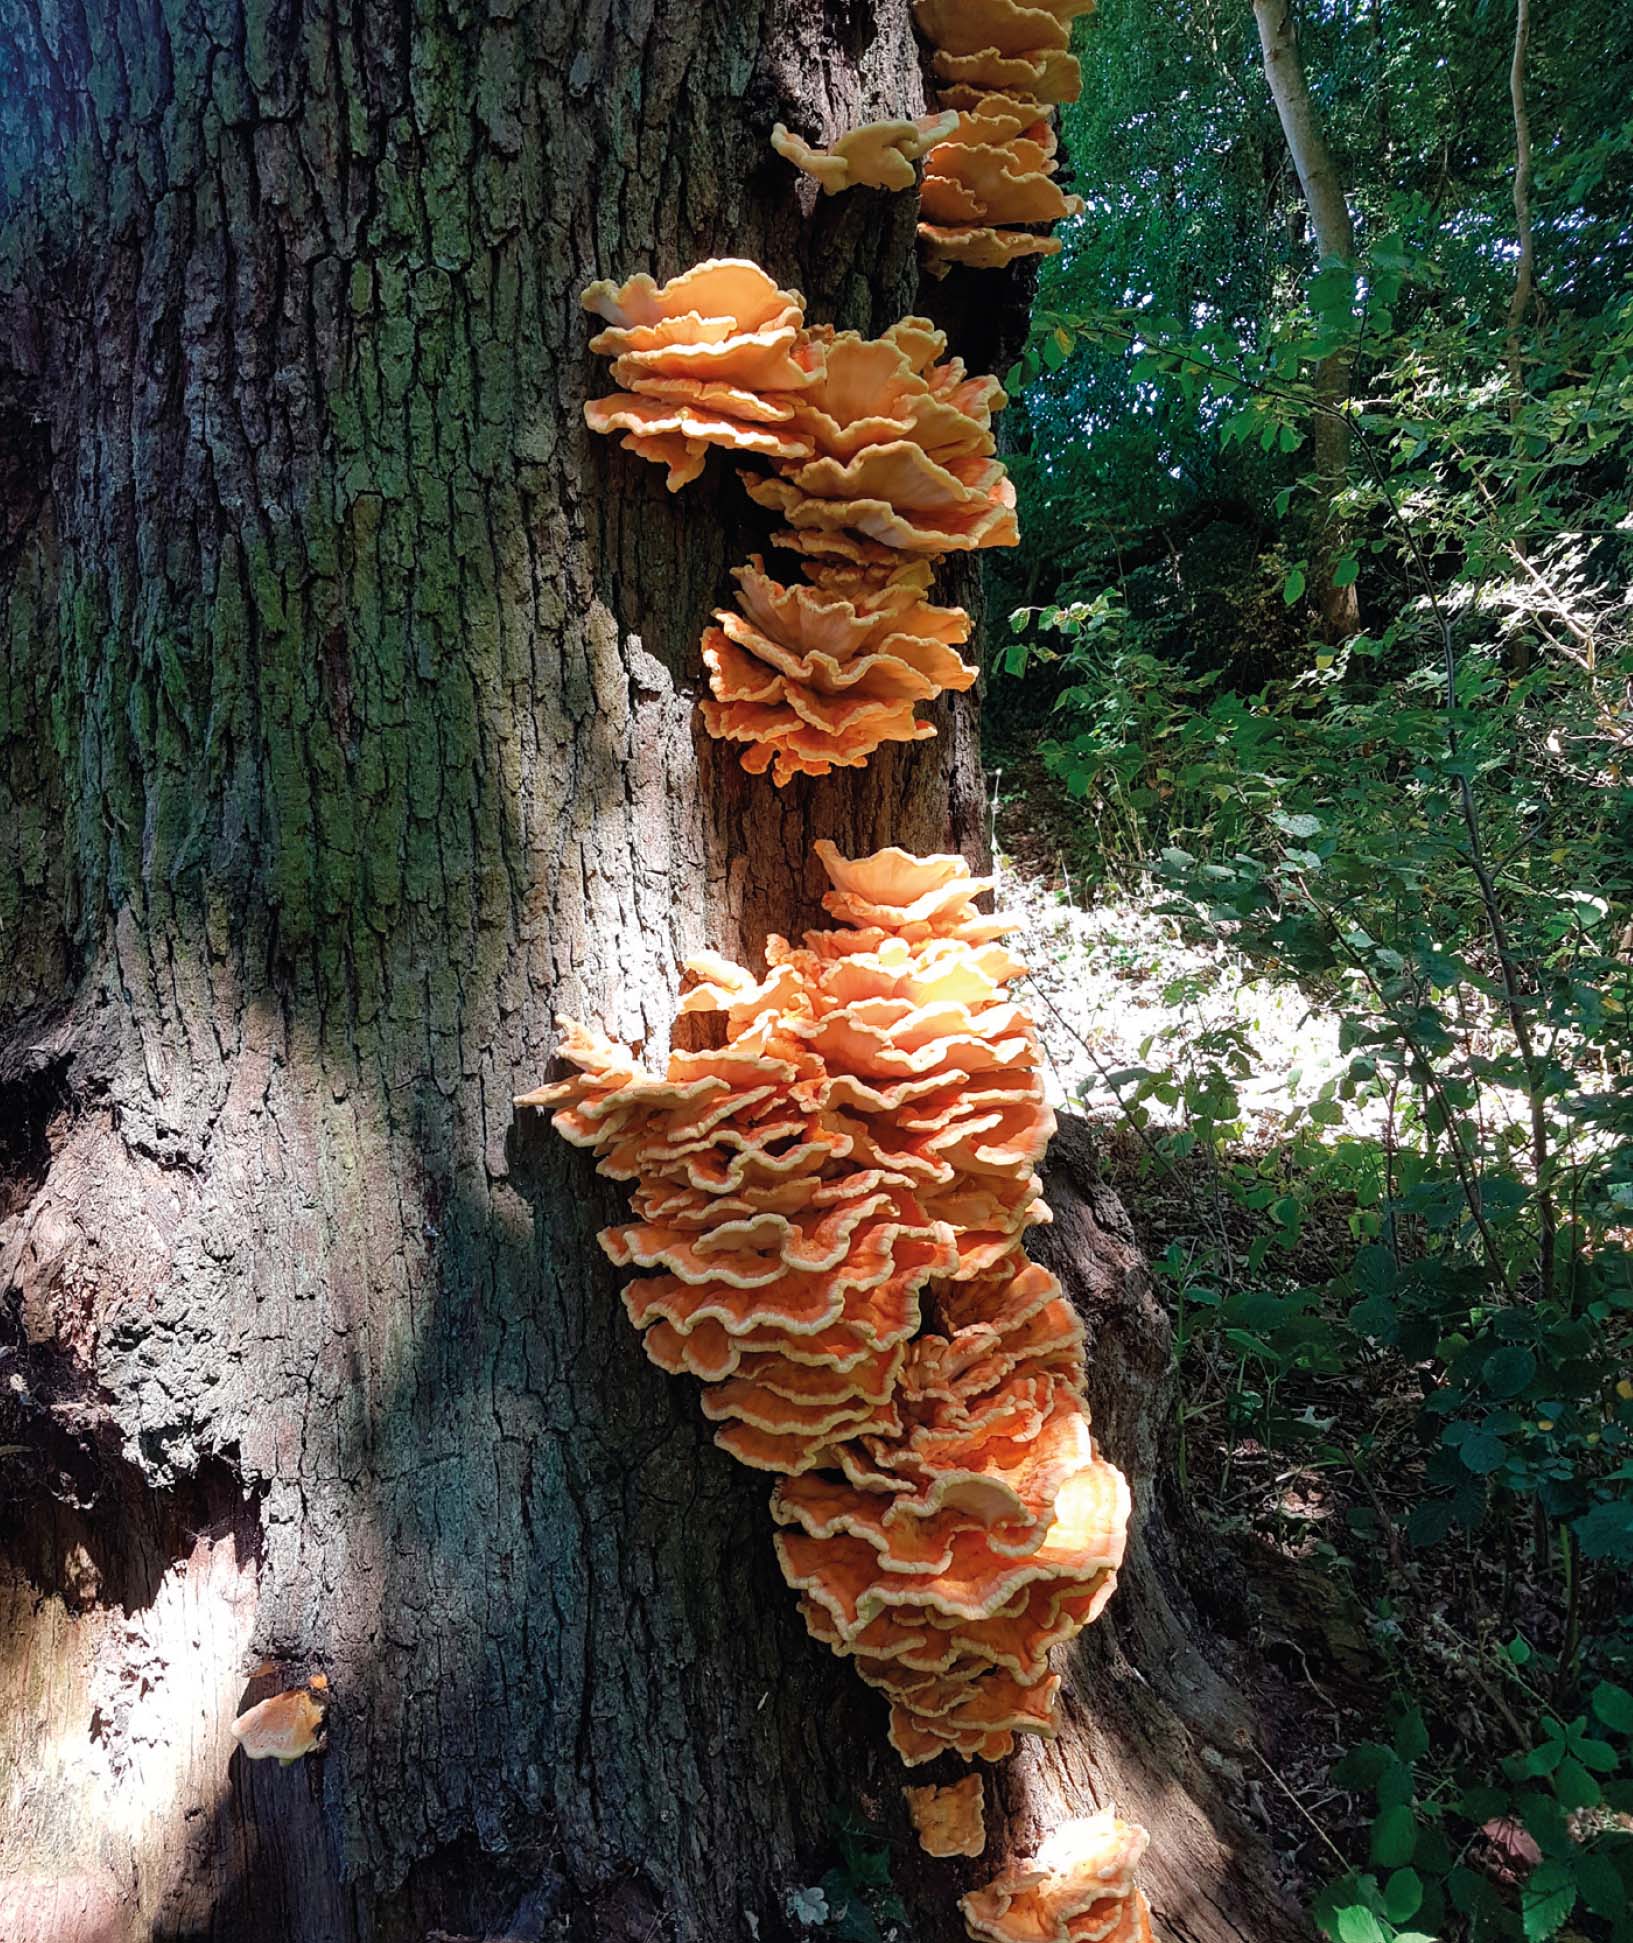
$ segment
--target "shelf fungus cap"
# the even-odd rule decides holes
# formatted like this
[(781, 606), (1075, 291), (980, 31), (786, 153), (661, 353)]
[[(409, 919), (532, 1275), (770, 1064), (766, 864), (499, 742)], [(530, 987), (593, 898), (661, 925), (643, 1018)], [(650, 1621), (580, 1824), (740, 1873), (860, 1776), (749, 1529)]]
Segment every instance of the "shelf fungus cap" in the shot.
[(792, 429), (808, 439), (816, 456), (842, 462), (853, 460), (870, 449), (909, 440), (938, 462), (993, 453), (992, 416), (1008, 403), (995, 377), (968, 378), (961, 360), (939, 365), (932, 361), (945, 340), (921, 319), (908, 318), (880, 338), (867, 339), (854, 332), (837, 333), (812, 352), (812, 378), (791, 409)]
[(585, 422), (599, 434), (623, 433), (624, 448), (668, 468), (668, 487), (673, 492), (697, 477), (713, 444), (781, 461), (810, 454), (810, 443), (788, 430), (793, 395), (812, 381), (803, 338), (804, 303), (799, 293), (779, 288), (759, 266), (742, 258), (707, 261), (660, 286), (643, 273), (618, 286), (606, 281), (591, 284), (581, 295), (585, 306), (610, 324), (592, 340), (591, 350), (611, 359), (616, 392), (585, 404)]
[(232, 1723), (231, 1733), (249, 1760), (274, 1759), (286, 1766), (321, 1747), (325, 1710), (326, 1680), (320, 1686), (316, 1678), (310, 1687), (287, 1690), (269, 1697), (248, 1709)]
[(772, 424), (757, 423), (724, 414), (705, 404), (627, 393), (616, 393), (584, 403), (584, 418), (590, 430), (600, 433), (626, 432), (622, 444), (642, 458), (668, 466), (667, 489), (675, 492), (698, 476), (710, 445), (772, 457), (792, 458), (810, 450), (808, 443)]
[(660, 285), (643, 272), (618, 285), (609, 280), (594, 281), (581, 293), (582, 305), (617, 328), (653, 327), (676, 318), (731, 319), (739, 333), (764, 329), (790, 308), (803, 315), (803, 299), (798, 292), (780, 289), (760, 266), (748, 259), (709, 259)]
[(1134, 1884), (1134, 1873), (1150, 1839), (1142, 1827), (1123, 1821), (1110, 1811), (1058, 1825), (1030, 1861), (1009, 1870), (959, 1900), (969, 1935), (983, 1943), (1145, 1943), (1151, 1933), (1145, 1900)]
[(1053, 222), (1082, 213), (1082, 198), (1065, 195), (1050, 176), (1054, 165), (1040, 145), (1019, 139), (1003, 145), (942, 145), (926, 175), (921, 201), (924, 216), (937, 224), (1008, 225)]
[(909, 120), (880, 120), (849, 129), (826, 147), (817, 147), (777, 122), (770, 139), (774, 149), (797, 168), (817, 180), (824, 194), (834, 194), (859, 186), (898, 191), (912, 188), (915, 178), (913, 165), (933, 146), (954, 133), (958, 124), (957, 110)]
[(984, 1807), (984, 1783), (978, 1771), (948, 1786), (907, 1786), (903, 1791), (913, 1825), (925, 1852), (935, 1857), (980, 1856), (985, 1846)]
[(946, 99), (950, 89), (984, 89), (1031, 96), (1044, 105), (1076, 101), (1081, 91), (1081, 72), (1078, 60), (1059, 46), (1009, 54), (990, 46), (965, 53), (938, 51), (931, 62), (936, 75), (949, 86), (943, 91), (942, 106), (970, 106), (969, 101)]
[(713, 698), (700, 707), (709, 734), (746, 745), (741, 760), (751, 774), (770, 770), (778, 786), (800, 774), (823, 775), (835, 768), (861, 766), (883, 743), (919, 741), (935, 731), (913, 715), (914, 703), (972, 686), (979, 671), (959, 657), (954, 644), (968, 637), (969, 619), (964, 610), (937, 608), (922, 598), (929, 572), (908, 562), (890, 576), (845, 592), (797, 582), (786, 586), (767, 575), (758, 557), (736, 571), (740, 611), (721, 609), (702, 641)]
[(742, 477), (752, 499), (785, 517), (795, 528), (859, 534), (905, 552), (938, 553), (1019, 544), (1014, 488), (1001, 462), (973, 455), (940, 465), (913, 441), (902, 440), (867, 448), (844, 467), (829, 458), (799, 466), (789, 477)]
[(942, 277), (955, 265), (976, 269), (1000, 269), (1026, 257), (1058, 254), (1062, 246), (1059, 238), (1019, 229), (1002, 229), (989, 226), (948, 226), (920, 222), (917, 233), (925, 247), (925, 268), (931, 276)]
[[(1000, 144), (1024, 135), (1053, 153), (1053, 134), (1048, 121), (1054, 109), (1025, 96), (1009, 95), (998, 91), (970, 90), (973, 99), (957, 108), (958, 124), (956, 131), (942, 147), (952, 144)], [(931, 151), (930, 163), (934, 168), (936, 151)]]
[(1026, 54), (1069, 46), (1069, 16), (1043, 4), (1027, 5), (1018, 0), (915, 0), (914, 15), (919, 29), (933, 46), (954, 54), (976, 54), (988, 49), (1005, 54)]

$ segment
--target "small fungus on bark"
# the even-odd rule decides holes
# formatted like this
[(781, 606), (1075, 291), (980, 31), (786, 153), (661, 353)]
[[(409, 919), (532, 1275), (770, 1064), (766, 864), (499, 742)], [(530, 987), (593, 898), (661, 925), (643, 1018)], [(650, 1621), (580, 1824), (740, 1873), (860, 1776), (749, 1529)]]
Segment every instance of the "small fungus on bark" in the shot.
[(904, 1787), (903, 1793), (915, 1831), (925, 1852), (934, 1857), (979, 1856), (985, 1847), (984, 1804), (984, 1783), (979, 1773), (972, 1773), (958, 1782), (939, 1787), (933, 1785)]
[(936, 143), (954, 133), (958, 123), (957, 112), (951, 110), (914, 119), (873, 121), (848, 130), (826, 147), (817, 147), (777, 122), (770, 143), (780, 155), (819, 183), (824, 194), (832, 195), (859, 185), (893, 191), (911, 190), (916, 180), (914, 164)]
[(232, 1723), (231, 1732), (247, 1759), (253, 1760), (272, 1758), (285, 1766), (322, 1747), (327, 1685), (326, 1677), (317, 1674), (307, 1687), (292, 1689), (273, 1695), (248, 1709)]

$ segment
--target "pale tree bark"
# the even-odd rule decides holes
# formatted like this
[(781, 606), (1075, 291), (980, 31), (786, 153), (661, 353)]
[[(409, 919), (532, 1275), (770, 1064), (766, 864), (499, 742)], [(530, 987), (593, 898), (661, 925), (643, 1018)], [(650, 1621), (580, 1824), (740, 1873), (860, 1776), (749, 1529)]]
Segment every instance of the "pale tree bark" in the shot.
[[(1353, 227), (1343, 186), (1311, 96), (1289, 0), (1252, 0), (1267, 82), (1309, 212), (1319, 256), (1350, 264), (1356, 256)], [(1318, 481), (1328, 505), (1348, 480), (1351, 441), (1348, 423), (1343, 413), (1350, 389), (1350, 358), (1340, 349), (1320, 362), (1315, 387), (1318, 406), (1311, 437)], [(1339, 641), (1359, 627), (1356, 588), (1335, 586), (1332, 572), (1343, 551), (1341, 534), (1328, 516), (1317, 555), (1314, 587), (1327, 638)]]
[(1524, 384), (1519, 330), (1533, 302), (1535, 274), (1533, 229), (1530, 202), (1532, 151), (1525, 87), (1526, 64), (1530, 33), (1530, 0), (1516, 0), (1515, 31), (1509, 77), (1509, 87), (1515, 133), (1515, 167), (1512, 193), (1518, 250), (1515, 283), (1508, 314), (1508, 357), (1512, 385), (1517, 400)]
[[(594, 1238), (623, 1197), (510, 1099), (546, 1075), (559, 1010), (663, 1052), (683, 956), (704, 946), (746, 952), (815, 914), (811, 842), (980, 850), (983, 816), (973, 698), (936, 709), (937, 742), (777, 794), (696, 730), (700, 632), (726, 576), (766, 535), (724, 461), (681, 495), (580, 420), (597, 370), (577, 292), (590, 278), (747, 253), (808, 294), (813, 318), (874, 331), (916, 305), (913, 198), (798, 190), (765, 141), (779, 117), (821, 133), (924, 102), (905, 0), (869, 9), (799, 0), (612, 0), (573, 9), (542, 0), (123, 0), (95, 9), (0, 0), (0, 1597), (0, 1935), (12, 1943), (415, 1943), (441, 1936), (695, 1943), (791, 1936), (785, 1896), (832, 1861), (831, 1816), (872, 1814), (888, 1832), (920, 1943), (955, 1937), (954, 1895), (1057, 1807), (1112, 1796), (1153, 1824), (1162, 1893), (1200, 1943), (1291, 1927), (1202, 1747), (1246, 1724), (1187, 1612), (1155, 1481), (1136, 1479), (1149, 1520), (1117, 1640), (1150, 1683), (1099, 1695), (1036, 1787), (1008, 1775), (990, 1856), (959, 1874), (912, 1850), (878, 1699), (806, 1636), (770, 1554), (765, 1482), (714, 1450), (690, 1389), (647, 1364)], [(1100, 1405), (1134, 1472), (1156, 1457), (1122, 1375), (1166, 1370), (1166, 1343), (1133, 1254), (1108, 1213), (1061, 1263), (1106, 1341)], [(234, 1755), (227, 1727), (243, 1703), (321, 1671), (333, 1696), (327, 1751), (287, 1770)], [(1016, 282), (969, 283), (958, 348), (985, 364), (1015, 338)]]

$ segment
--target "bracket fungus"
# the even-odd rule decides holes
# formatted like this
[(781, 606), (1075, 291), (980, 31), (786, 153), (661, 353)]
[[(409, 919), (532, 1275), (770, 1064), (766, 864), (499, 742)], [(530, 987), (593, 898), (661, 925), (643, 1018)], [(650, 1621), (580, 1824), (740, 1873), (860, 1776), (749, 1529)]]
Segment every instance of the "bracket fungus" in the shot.
[(1056, 144), (1049, 122), (1056, 104), (1077, 99), (1082, 84), (1079, 64), (1069, 51), (1071, 20), (1093, 8), (1088, 0), (915, 0), (914, 17), (932, 48), (941, 108), (959, 111), (958, 127), (926, 156), (919, 231), (929, 274), (942, 277), (954, 263), (977, 269), (1001, 268), (1024, 257), (1055, 254), (1060, 244), (1023, 226), (1049, 224), (1082, 212), (1082, 199), (1065, 194), (1054, 181)]
[(937, 224), (967, 223), (1000, 226), (1053, 222), (1082, 212), (1082, 198), (1065, 195), (1051, 179), (1055, 165), (1044, 144), (1018, 136), (1000, 145), (945, 143), (937, 151), (937, 170), (927, 173), (921, 201), (925, 216)]
[(1111, 1811), (1063, 1823), (1050, 1834), (1033, 1859), (1009, 1870), (959, 1901), (969, 1935), (980, 1943), (1152, 1943), (1151, 1919), (1146, 1899), (1134, 1882), (1134, 1872), (1150, 1840), (1142, 1827), (1121, 1820)]
[(958, 1782), (944, 1786), (909, 1786), (902, 1789), (911, 1820), (924, 1851), (933, 1857), (980, 1856), (985, 1846), (984, 1805), (984, 1783), (979, 1773), (973, 1772)]
[[(772, 1499), (778, 1557), (811, 1631), (889, 1700), (891, 1741), (908, 1766), (946, 1752), (998, 1760), (1021, 1732), (1052, 1734), (1057, 1684), (1046, 1655), (1097, 1615), (1117, 1581), (1130, 1509), (1125, 1481), (1097, 1451), (1083, 1397), (1083, 1327), (1052, 1276), (1024, 1254), (1024, 1230), (1049, 1218), (1036, 1171), (1052, 1129), (1035, 1029), (1007, 990), (1023, 968), (1001, 941), (1011, 924), (976, 908), (989, 886), (958, 856), (915, 857), (894, 847), (854, 860), (820, 841), (832, 928), (768, 942), (764, 978), (714, 955), (690, 961), (682, 1011), (715, 1015), (726, 1037), (715, 1050), (673, 1052), (660, 1079), (603, 1036), (568, 1023), (559, 1049), (574, 1072), (516, 1102), (551, 1109), (562, 1136), (595, 1152), (601, 1173), (634, 1184), (633, 1220), (601, 1236), (612, 1262), (641, 1271), (623, 1296), (653, 1362), (700, 1378), (717, 1442), (746, 1464), (781, 1474)], [(859, 624), (768, 579), (757, 563), (740, 574), (748, 620), (782, 629)], [(923, 578), (881, 581), (860, 565), (837, 568), (866, 600), (918, 601)]]
[(733, 570), (739, 586), (737, 609), (719, 609), (702, 645), (714, 699), (701, 704), (704, 724), (712, 735), (745, 744), (741, 764), (751, 773), (770, 771), (779, 786), (798, 774), (824, 775), (836, 767), (860, 766), (885, 741), (914, 741), (935, 734), (932, 726), (915, 718), (913, 705), (945, 691), (972, 687), (979, 672), (956, 652), (971, 630), (967, 612), (928, 603), (929, 565), (911, 560), (857, 584), (849, 570), (811, 559), (804, 564), (808, 584), (784, 585), (771, 578), (758, 555), (748, 565)]
[(776, 461), (769, 477), (742, 476), (752, 498), (783, 515), (799, 549), (826, 553), (831, 536), (856, 536), (902, 552), (930, 555), (1018, 543), (1013, 487), (996, 452), (991, 420), (1008, 402), (996, 378), (969, 376), (960, 358), (945, 359), (946, 336), (924, 319), (909, 316), (876, 339), (818, 328), (807, 333), (811, 379), (792, 415), (792, 430), (809, 443), (809, 457)]
[(754, 262), (714, 258), (660, 285), (643, 273), (618, 286), (604, 280), (587, 286), (580, 301), (609, 325), (591, 340), (591, 350), (612, 360), (612, 375), (620, 390), (584, 404), (586, 423), (604, 435), (622, 431), (625, 448), (666, 467), (671, 492), (698, 476), (711, 445), (786, 460), (809, 455), (809, 442), (789, 428), (795, 395), (810, 383), (811, 373), (798, 359), (803, 340), (804, 300), (797, 292), (782, 290)]
[[(995, 377), (970, 374), (928, 319), (906, 316), (876, 339), (804, 323), (803, 299), (743, 259), (704, 262), (661, 286), (645, 275), (588, 286), (582, 302), (609, 323), (592, 341), (624, 389), (585, 403), (586, 423), (664, 466), (671, 492), (697, 477), (714, 443), (771, 462), (770, 476), (743, 474), (750, 495), (786, 520), (773, 541), (806, 556), (804, 585), (773, 582), (758, 559), (740, 570), (738, 608), (718, 610), (702, 646), (713, 697), (701, 709), (709, 733), (743, 745), (743, 768), (779, 783), (861, 765), (886, 742), (915, 742), (935, 732), (914, 714), (917, 702), (972, 686), (979, 673), (955, 652), (970, 632), (966, 613), (928, 602), (929, 574), (916, 565), (948, 552), (1018, 543), (1014, 491), (996, 449), (992, 418), (1009, 402)], [(953, 132), (964, 118), (952, 110), (922, 125), (926, 141)]]
[(1027, 256), (1053, 256), (1061, 251), (1060, 239), (1023, 230), (1001, 230), (986, 226), (964, 227), (921, 224), (918, 231), (925, 248), (925, 268), (931, 276), (944, 276), (954, 264), (977, 269), (1000, 269)]
[(230, 1730), (247, 1760), (274, 1758), (284, 1767), (323, 1747), (326, 1679), (316, 1675), (307, 1687), (286, 1690), (260, 1701), (235, 1719)]
[(954, 109), (910, 120), (880, 120), (849, 129), (826, 147), (816, 147), (777, 122), (770, 137), (772, 147), (798, 169), (814, 178), (828, 196), (859, 185), (894, 191), (910, 190), (916, 181), (914, 165), (933, 146), (955, 132), (959, 117)]

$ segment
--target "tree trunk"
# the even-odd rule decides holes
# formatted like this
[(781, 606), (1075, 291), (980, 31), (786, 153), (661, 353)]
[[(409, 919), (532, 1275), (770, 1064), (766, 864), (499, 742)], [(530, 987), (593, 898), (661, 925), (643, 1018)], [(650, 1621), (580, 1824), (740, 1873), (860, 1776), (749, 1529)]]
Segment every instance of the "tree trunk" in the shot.
[(1530, 33), (1530, 0), (1516, 0), (1515, 28), (1509, 77), (1510, 100), (1515, 133), (1515, 167), (1512, 193), (1518, 250), (1515, 283), (1508, 314), (1508, 358), (1516, 408), (1525, 387), (1519, 331), (1533, 300), (1535, 275), (1533, 230), (1530, 202), (1532, 145), (1525, 89), (1527, 56)]
[[(775, 119), (838, 128), (923, 103), (906, 4), (489, 1), (123, 0), (100, 9), (0, 0), (0, 914), (9, 962), (0, 1021), (0, 1925), (6, 1943), (407, 1943), (435, 1937), (722, 1940), (791, 1935), (785, 1899), (832, 1860), (831, 1817), (875, 1816), (889, 1833), (921, 1943), (958, 1935), (950, 1882), (909, 1848), (879, 1701), (805, 1634), (770, 1549), (765, 1483), (713, 1449), (692, 1391), (647, 1364), (594, 1239), (623, 1198), (510, 1096), (544, 1077), (561, 1009), (661, 1052), (687, 952), (754, 948), (813, 915), (812, 841), (981, 849), (983, 816), (973, 699), (938, 707), (939, 740), (778, 794), (696, 730), (701, 626), (764, 529), (722, 458), (681, 495), (579, 417), (598, 372), (576, 293), (589, 279), (748, 253), (806, 292), (813, 318), (876, 330), (914, 306), (914, 199), (862, 192), (818, 203), (766, 146)], [(227, 1728), (243, 1704), (321, 1671), (331, 1694), (327, 1751), (288, 1769), (234, 1755)], [(986, 283), (957, 347), (984, 363), (1014, 334)], [(1190, 1772), (1174, 1773), (1166, 1815), (1228, 1814)]]
[[(1319, 257), (1351, 265), (1355, 257), (1354, 233), (1342, 183), (1320, 125), (1301, 58), (1289, 0), (1252, 0), (1267, 81), (1310, 214)], [(1328, 508), (1313, 581), (1327, 639), (1337, 642), (1358, 631), (1358, 601), (1354, 585), (1336, 586), (1333, 572), (1343, 552), (1342, 535), (1331, 519), (1331, 502), (1348, 481), (1351, 431), (1343, 411), (1350, 392), (1350, 356), (1340, 348), (1317, 365), (1315, 386), (1317, 406), (1312, 438), (1317, 477)]]

